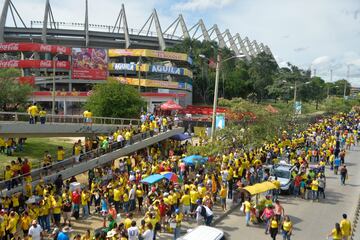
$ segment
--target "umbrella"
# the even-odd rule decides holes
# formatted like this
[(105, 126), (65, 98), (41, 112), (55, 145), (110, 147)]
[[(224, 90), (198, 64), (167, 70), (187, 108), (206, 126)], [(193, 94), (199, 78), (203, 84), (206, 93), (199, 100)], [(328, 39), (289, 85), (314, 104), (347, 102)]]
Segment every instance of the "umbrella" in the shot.
[(141, 182), (147, 184), (151, 185), (156, 183), (162, 180), (162, 179), (166, 179), (165, 178), (163, 175), (159, 174), (154, 174), (152, 175), (151, 175), (141, 180)]
[(178, 182), (179, 178), (178, 178), (177, 174), (176, 174), (172, 172), (163, 172), (159, 174), (163, 175), (167, 180), (174, 182)]
[(181, 106), (172, 100), (168, 100), (168, 101), (161, 105), (160, 108), (162, 110), (178, 110), (182, 109), (182, 106)]
[(177, 134), (171, 137), (170, 138), (170, 139), (178, 141), (182, 141), (192, 138), (190, 135), (182, 133), (183, 134)]
[(200, 155), (190, 155), (192, 156), (188, 156), (183, 159), (183, 163), (184, 161), (186, 165), (193, 165), (197, 162), (201, 163), (202, 164), (206, 162), (207, 162), (208, 158), (207, 157), (203, 157)]

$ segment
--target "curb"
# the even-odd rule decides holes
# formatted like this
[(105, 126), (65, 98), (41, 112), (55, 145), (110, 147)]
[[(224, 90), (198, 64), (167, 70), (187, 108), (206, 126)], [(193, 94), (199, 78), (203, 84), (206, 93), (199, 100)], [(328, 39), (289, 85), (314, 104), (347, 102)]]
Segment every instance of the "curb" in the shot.
[(234, 210), (240, 207), (241, 203), (241, 202), (239, 203), (234, 204), (236, 205), (232, 205), (232, 206), (229, 210), (225, 212), (213, 221), (212, 226), (214, 226), (218, 224), (220, 222), (226, 217), (233, 212), (234, 212)]
[(355, 212), (354, 218), (352, 222), (352, 231), (351, 238), (349, 239), (354, 240), (359, 238), (355, 238), (357, 237), (355, 236), (360, 234), (356, 232), (358, 226), (360, 211), (360, 196), (359, 194), (359, 198), (357, 206)]

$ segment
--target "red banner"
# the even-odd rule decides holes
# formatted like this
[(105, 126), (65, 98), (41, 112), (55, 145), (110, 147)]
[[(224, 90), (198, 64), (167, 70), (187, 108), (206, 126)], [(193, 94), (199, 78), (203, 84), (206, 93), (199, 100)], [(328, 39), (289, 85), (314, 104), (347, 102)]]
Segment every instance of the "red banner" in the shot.
[(18, 81), (20, 84), (24, 84), (35, 85), (35, 76), (24, 76), (22, 77), (18, 77)]
[(108, 73), (107, 50), (100, 48), (72, 48), (72, 79), (78, 79), (101, 80), (106, 80)]
[(71, 55), (71, 48), (66, 47), (64, 46), (35, 43), (0, 43), (0, 52), (17, 52), (21, 51), (26, 52), (43, 52), (56, 53), (60, 53), (66, 55)]
[[(49, 60), (0, 60), (0, 68), (52, 68), (53, 66), (53, 61)], [(60, 69), (70, 69), (70, 62), (68, 61), (55, 61), (55, 68)]]
[(96, 69), (79, 69), (73, 68), (72, 75), (72, 79), (80, 79), (105, 80), (107, 79), (107, 71)]

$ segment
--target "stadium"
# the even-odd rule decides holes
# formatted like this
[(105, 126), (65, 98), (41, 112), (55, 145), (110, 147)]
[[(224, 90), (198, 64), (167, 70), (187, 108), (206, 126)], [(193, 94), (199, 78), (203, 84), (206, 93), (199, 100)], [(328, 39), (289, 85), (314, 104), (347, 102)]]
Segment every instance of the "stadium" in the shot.
[(242, 38), (239, 33), (232, 35), (228, 29), (221, 32), (217, 25), (207, 28), (201, 19), (193, 26), (188, 28), (181, 14), (164, 31), (155, 8), (141, 29), (129, 28), (124, 5), (122, 4), (114, 25), (89, 24), (88, 15), (88, 0), (84, 3), (85, 21), (81, 23), (73, 23), (63, 22), (59, 19), (55, 20), (52, 8), (49, 0), (44, 1), (44, 17), (41, 21), (35, 20), (27, 24), (23, 20), (13, 1), (5, 0), (0, 19), (0, 68), (21, 68), (22, 75), (19, 79), (20, 84), (26, 82), (34, 85), (35, 89), (31, 100), (39, 102), (46, 108), (50, 109), (54, 88), (57, 113), (66, 114), (77, 114), (82, 104), (91, 93), (94, 84), (103, 83), (109, 78), (136, 87), (147, 102), (147, 107), (150, 112), (158, 105), (169, 100), (173, 100), (183, 106), (187, 106), (192, 104), (193, 79), (191, 54), (186, 54), (164, 51), (168, 48), (180, 43), (186, 38), (207, 41), (216, 41), (220, 48), (227, 47), (233, 51), (235, 55), (244, 55), (247, 61), (261, 52), (272, 54), (269, 47), (256, 41), (250, 41), (248, 37)]

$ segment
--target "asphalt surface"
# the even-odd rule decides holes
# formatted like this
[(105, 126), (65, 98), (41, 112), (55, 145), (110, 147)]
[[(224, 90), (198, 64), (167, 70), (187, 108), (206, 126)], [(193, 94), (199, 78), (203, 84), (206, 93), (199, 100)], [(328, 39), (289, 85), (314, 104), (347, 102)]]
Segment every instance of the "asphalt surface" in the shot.
[[(360, 147), (356, 146), (352, 151), (348, 152), (345, 161), (348, 168), (349, 177), (345, 186), (340, 186), (340, 176), (335, 174), (328, 168), (326, 169), (327, 183), (325, 191), (326, 199), (322, 199), (318, 202), (313, 202), (309, 200), (300, 199), (284, 195), (279, 198), (285, 209), (285, 214), (289, 215), (294, 225), (292, 240), (321, 240), (325, 239), (334, 226), (336, 222), (340, 222), (343, 213), (347, 213), (349, 221), (353, 221), (356, 207), (358, 203), (360, 191)], [(253, 240), (272, 239), (269, 235), (264, 234), (265, 226), (261, 224), (257, 225), (245, 226), (245, 218), (238, 209), (231, 214), (224, 218), (216, 227), (222, 229), (226, 235), (226, 239), (247, 240)], [(360, 229), (354, 239), (360, 239)], [(282, 239), (282, 236), (278, 234), (277, 239)]]

